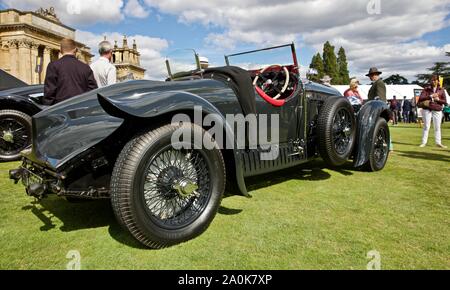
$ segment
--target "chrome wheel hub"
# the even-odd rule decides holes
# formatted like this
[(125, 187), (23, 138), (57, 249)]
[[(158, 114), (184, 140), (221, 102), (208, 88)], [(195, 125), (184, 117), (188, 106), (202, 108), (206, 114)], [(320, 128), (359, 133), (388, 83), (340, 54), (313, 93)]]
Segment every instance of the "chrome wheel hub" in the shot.
[(348, 137), (351, 135), (351, 128), (347, 127), (345, 128), (344, 128), (343, 132), (347, 138)]
[(3, 134), (2, 138), (5, 142), (14, 143), (14, 136), (12, 132), (10, 131), (4, 131)]
[(194, 182), (186, 178), (182, 178), (182, 179), (174, 183), (173, 188), (173, 189), (177, 191), (179, 195), (183, 198), (186, 198), (196, 194), (196, 190), (198, 190), (198, 185)]

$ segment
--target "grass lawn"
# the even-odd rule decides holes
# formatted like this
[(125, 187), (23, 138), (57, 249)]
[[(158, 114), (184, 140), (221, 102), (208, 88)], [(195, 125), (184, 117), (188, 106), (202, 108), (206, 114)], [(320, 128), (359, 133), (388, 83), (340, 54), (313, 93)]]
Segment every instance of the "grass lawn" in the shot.
[[(82, 269), (365, 269), (368, 262), (367, 253), (374, 249), (381, 254), (382, 269), (450, 269), (450, 151), (433, 147), (419, 148), (421, 130), (414, 126), (391, 127), (395, 149), (384, 172), (371, 174), (352, 170), (350, 166), (342, 170), (327, 170), (319, 160), (310, 165), (248, 180), (253, 199), (233, 195), (224, 199), (219, 213), (208, 230), (201, 236), (187, 243), (163, 250), (149, 250), (143, 248), (117, 225), (108, 201), (73, 204), (53, 196), (35, 205), (34, 199), (26, 196), (23, 187), (7, 180), (8, 169), (17, 167), (19, 163), (0, 164), (0, 269), (65, 269), (68, 262), (66, 255), (71, 249), (80, 251)], [(450, 146), (450, 127), (447, 123), (443, 130), (443, 142)], [(434, 143), (430, 134), (430, 144)]]

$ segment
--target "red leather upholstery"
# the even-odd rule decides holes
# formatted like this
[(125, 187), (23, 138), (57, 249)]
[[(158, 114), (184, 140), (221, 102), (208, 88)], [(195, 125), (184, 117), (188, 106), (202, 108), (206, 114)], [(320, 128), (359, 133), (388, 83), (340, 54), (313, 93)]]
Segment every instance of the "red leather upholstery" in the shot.
[(276, 100), (267, 95), (262, 89), (257, 86), (255, 86), (255, 88), (258, 94), (259, 95), (267, 102), (276, 107), (280, 107), (284, 105), (285, 104), (285, 100)]

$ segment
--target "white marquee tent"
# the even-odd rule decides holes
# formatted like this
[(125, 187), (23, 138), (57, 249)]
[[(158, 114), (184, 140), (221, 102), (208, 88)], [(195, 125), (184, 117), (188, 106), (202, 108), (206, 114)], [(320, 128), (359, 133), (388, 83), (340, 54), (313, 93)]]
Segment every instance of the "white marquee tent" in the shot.
[[(393, 96), (396, 96), (398, 100), (402, 100), (405, 95), (409, 100), (413, 98), (416, 94), (420, 94), (420, 92), (424, 89), (420, 86), (416, 85), (386, 85), (387, 91), (387, 96), (388, 100), (393, 99)], [(359, 91), (363, 99), (368, 99), (368, 93), (371, 87), (370, 85), (359, 85)], [(348, 86), (332, 86), (335, 88), (342, 94), (350, 87)], [(447, 92), (447, 102), (450, 103), (450, 98)]]

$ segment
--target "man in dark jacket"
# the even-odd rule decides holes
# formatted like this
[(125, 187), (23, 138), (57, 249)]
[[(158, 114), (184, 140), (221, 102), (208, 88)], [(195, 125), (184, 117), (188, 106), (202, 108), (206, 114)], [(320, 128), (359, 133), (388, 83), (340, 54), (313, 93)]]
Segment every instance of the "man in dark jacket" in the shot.
[(61, 48), (62, 58), (49, 64), (46, 75), (44, 90), (43, 105), (53, 105), (73, 97), (97, 88), (97, 84), (92, 71), (90, 67), (77, 59), (76, 56), (77, 49), (74, 40), (68, 39), (63, 39), (61, 42)]
[(399, 106), (396, 96), (393, 96), (393, 98), (390, 102), (390, 109), (392, 113), (393, 126), (398, 124), (399, 108), (398, 110)]
[(376, 68), (370, 68), (369, 72), (366, 76), (370, 78), (373, 83), (368, 95), (369, 100), (374, 100), (378, 99), (384, 102), (388, 101), (387, 100), (386, 93), (386, 88), (385, 84), (381, 78), (380, 79), (380, 75), (383, 73)]
[(405, 95), (402, 107), (403, 115), (403, 122), (406, 123), (411, 123), (411, 119), (410, 117), (412, 109), (412, 105), (410, 101), (408, 100), (406, 96)]

